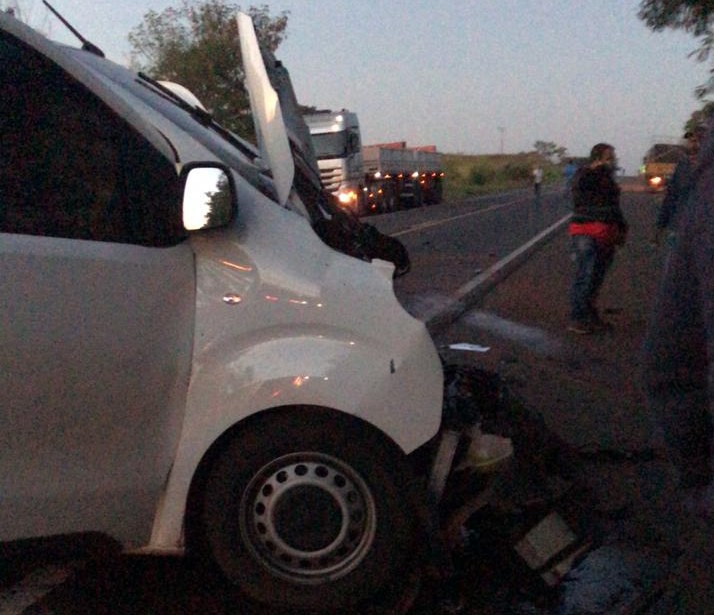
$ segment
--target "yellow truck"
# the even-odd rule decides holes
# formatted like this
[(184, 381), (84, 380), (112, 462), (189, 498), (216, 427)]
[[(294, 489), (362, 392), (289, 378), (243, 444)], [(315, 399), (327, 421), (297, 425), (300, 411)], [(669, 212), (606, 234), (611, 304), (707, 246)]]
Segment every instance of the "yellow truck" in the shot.
[(676, 165), (685, 154), (685, 150), (683, 146), (678, 144), (662, 143), (655, 143), (648, 151), (643, 160), (644, 172), (644, 177), (646, 185), (651, 191), (660, 191), (665, 188), (674, 172)]

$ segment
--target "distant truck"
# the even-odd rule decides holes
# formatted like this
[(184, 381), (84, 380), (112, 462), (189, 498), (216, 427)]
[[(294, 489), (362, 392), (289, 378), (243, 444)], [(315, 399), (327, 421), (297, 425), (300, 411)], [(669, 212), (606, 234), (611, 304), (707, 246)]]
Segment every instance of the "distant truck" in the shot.
[(676, 165), (682, 158), (685, 154), (685, 150), (683, 146), (678, 144), (664, 143), (655, 143), (648, 151), (643, 160), (644, 170), (644, 177), (646, 185), (651, 191), (659, 191), (664, 189), (668, 183), (674, 172)]
[(441, 202), (443, 194), (443, 177), (442, 157), (434, 145), (410, 147), (403, 141), (363, 146), (361, 140), (358, 116), (353, 112), (344, 109), (340, 111), (319, 111), (303, 116), (310, 130), (324, 188), (336, 195), (342, 207), (360, 215), (393, 211), (400, 208)]
[(401, 206), (419, 206), (423, 204), (436, 204), (441, 202), (443, 195), (443, 184), (444, 172), (442, 166), (442, 156), (433, 145), (408, 148), (405, 141), (389, 143), (363, 146), (362, 152), (368, 208), (372, 211), (391, 211)]

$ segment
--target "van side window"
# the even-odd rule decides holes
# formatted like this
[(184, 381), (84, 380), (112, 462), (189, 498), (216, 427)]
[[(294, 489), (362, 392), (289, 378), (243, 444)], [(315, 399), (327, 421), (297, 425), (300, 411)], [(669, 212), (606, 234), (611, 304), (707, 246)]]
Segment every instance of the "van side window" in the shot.
[(175, 244), (185, 236), (181, 219), (180, 198), (177, 174), (172, 164), (162, 156), (139, 134), (85, 87), (45, 58), (9, 36), (3, 35), (0, 39), (0, 98), (3, 102), (3, 111), (0, 115), (0, 232), (162, 246)]

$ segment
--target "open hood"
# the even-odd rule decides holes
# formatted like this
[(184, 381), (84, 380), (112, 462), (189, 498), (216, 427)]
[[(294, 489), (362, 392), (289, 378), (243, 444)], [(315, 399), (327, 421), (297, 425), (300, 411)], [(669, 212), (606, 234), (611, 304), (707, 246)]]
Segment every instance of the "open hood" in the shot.
[(255, 125), (259, 148), (263, 159), (268, 165), (272, 174), (279, 202), (283, 207), (287, 202), (293, 182), (295, 169), (286, 128), (282, 114), (278, 96), (271, 84), (265, 67), (251, 18), (243, 12), (239, 12), (237, 18), (242, 56), (245, 73), (245, 82), (249, 95), (252, 113)]

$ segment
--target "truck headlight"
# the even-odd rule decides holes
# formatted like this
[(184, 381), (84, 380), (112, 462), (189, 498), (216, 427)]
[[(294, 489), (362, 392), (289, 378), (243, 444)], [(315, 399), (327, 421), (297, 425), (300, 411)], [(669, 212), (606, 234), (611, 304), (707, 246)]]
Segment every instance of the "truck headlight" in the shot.
[(340, 203), (344, 205), (348, 205), (353, 203), (357, 201), (357, 196), (356, 192), (352, 191), (346, 192), (340, 192), (338, 195), (338, 199)]

